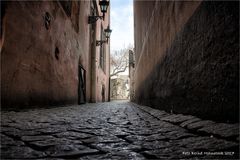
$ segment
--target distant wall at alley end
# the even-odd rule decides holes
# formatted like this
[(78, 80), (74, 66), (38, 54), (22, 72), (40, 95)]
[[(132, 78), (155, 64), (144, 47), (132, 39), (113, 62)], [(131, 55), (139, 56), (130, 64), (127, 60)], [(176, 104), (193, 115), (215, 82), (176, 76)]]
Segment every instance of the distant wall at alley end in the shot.
[(164, 110), (170, 112), (196, 115), (204, 119), (212, 119), (218, 121), (227, 121), (234, 122), (239, 121), (239, 22), (239, 2), (173, 2), (153, 1), (149, 2), (135, 0), (134, 5), (135, 49), (136, 60), (135, 77), (135, 96), (134, 101), (141, 104)]

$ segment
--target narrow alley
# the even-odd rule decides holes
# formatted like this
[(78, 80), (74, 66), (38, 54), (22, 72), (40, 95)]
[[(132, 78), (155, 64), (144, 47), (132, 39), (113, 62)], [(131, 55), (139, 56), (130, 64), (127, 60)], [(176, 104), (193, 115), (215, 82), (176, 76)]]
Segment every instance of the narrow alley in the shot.
[(1, 149), (2, 159), (8, 158), (13, 159), (74, 159), (160, 159), (201, 158), (205, 159), (221, 157), (227, 159), (232, 159), (238, 157), (239, 138), (238, 125), (215, 123), (211, 121), (202, 120), (194, 116), (170, 114), (163, 111), (152, 109), (148, 107), (142, 106), (129, 102), (120, 101), (118, 102), (112, 102), (66, 106), (43, 109), (34, 109), (17, 112), (12, 111), (8, 112), (6, 111), (2, 113), (1, 144)]
[(0, 102), (0, 135), (0, 160), (7, 160), (11, 159), (18, 160), (26, 159), (51, 160), (76, 159), (88, 160), (128, 160), (155, 159), (160, 160), (177, 159), (240, 159), (239, 154), (239, 51), (239, 1), (207, 1), (199, 0), (195, 1), (163, 0), (64, 0), (10, 1), (2, 0), (0, 4), (1, 8), (0, 39)]

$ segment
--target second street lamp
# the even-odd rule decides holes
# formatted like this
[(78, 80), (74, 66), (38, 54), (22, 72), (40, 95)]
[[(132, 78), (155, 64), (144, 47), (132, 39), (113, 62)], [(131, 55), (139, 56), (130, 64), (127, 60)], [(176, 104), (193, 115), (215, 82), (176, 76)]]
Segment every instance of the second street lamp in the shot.
[(109, 26), (110, 25), (108, 25), (107, 29), (104, 30), (106, 38), (106, 40), (97, 40), (96, 42), (96, 46), (102, 45), (104, 43), (108, 43), (108, 39), (109, 39), (112, 31)]
[(107, 30), (106, 28), (104, 31), (107, 39), (110, 38), (111, 33), (112, 31), (109, 26), (108, 24)]

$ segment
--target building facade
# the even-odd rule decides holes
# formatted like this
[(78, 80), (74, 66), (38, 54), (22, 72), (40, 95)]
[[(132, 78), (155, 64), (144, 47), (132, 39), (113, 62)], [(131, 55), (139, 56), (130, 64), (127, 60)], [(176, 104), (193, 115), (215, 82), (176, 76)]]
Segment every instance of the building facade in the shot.
[(156, 108), (165, 110), (170, 112), (196, 115), (203, 118), (224, 121), (239, 121), (239, 2), (183, 1), (160, 1), (156, 0), (150, 1), (141, 1), (135, 0), (134, 4), (135, 56), (136, 60), (134, 77), (135, 81), (135, 102)]
[(89, 16), (102, 16), (98, 0), (91, 0), (89, 1), (35, 1), (31, 2), (25, 1), (18, 1), (2, 2), (1, 27), (1, 101), (2, 107), (15, 106), (49, 105), (64, 104), (75, 104), (79, 103), (107, 101), (109, 98), (109, 57), (110, 41), (97, 46), (96, 41), (101, 40), (105, 40), (105, 35), (104, 31), (110, 24), (110, 7), (105, 14), (104, 19), (99, 19), (94, 23), (89, 24), (88, 20)]
[(129, 76), (127, 75), (119, 75), (112, 77), (110, 81), (110, 99), (113, 100), (117, 100), (130, 99), (130, 89)]

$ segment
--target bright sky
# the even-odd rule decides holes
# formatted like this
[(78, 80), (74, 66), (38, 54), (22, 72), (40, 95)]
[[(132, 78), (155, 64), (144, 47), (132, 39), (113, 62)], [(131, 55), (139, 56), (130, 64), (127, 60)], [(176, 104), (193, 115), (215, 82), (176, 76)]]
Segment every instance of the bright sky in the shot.
[(113, 30), (111, 36), (110, 41), (111, 39), (111, 53), (115, 50), (119, 50), (126, 47), (130, 44), (134, 45), (132, 44), (134, 43), (133, 36), (133, 0), (110, 0), (110, 5), (111, 10), (110, 14), (111, 28)]

